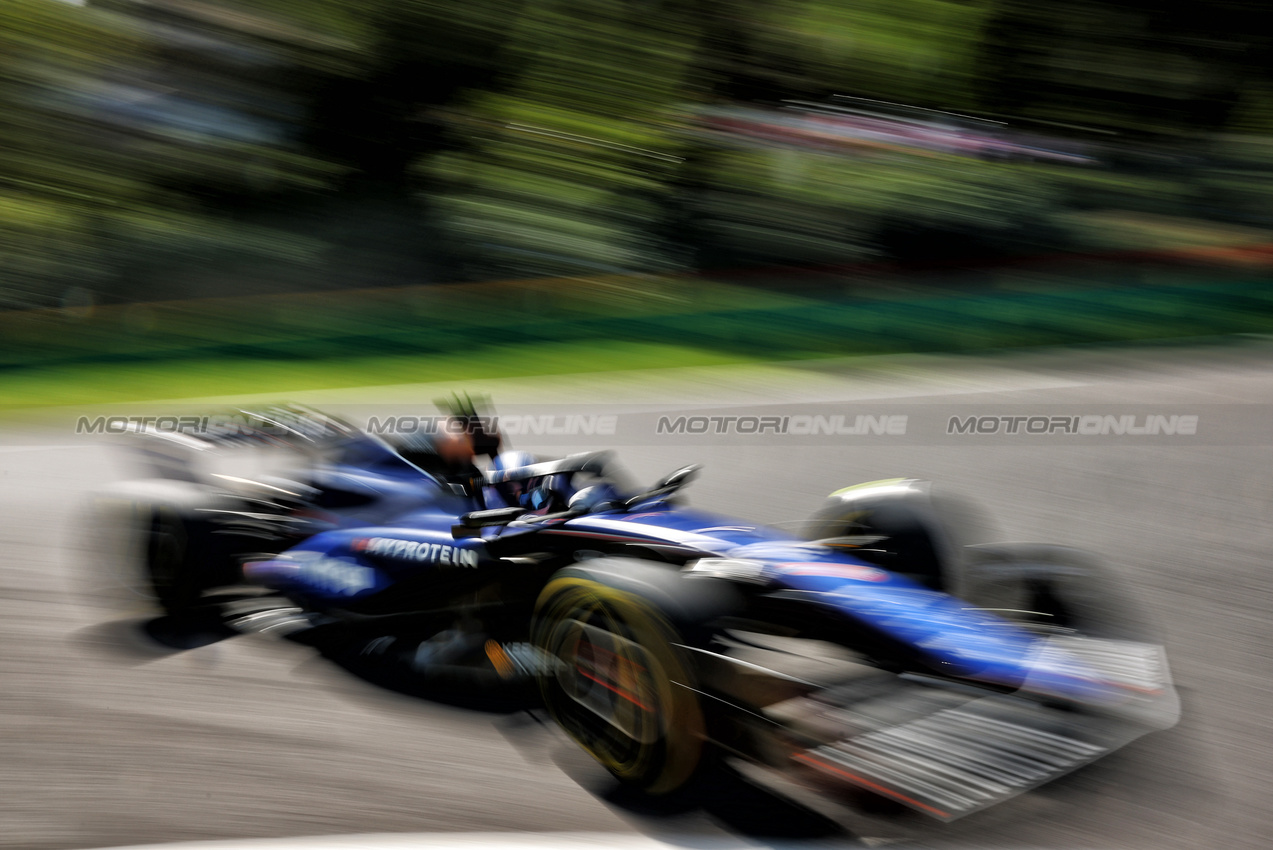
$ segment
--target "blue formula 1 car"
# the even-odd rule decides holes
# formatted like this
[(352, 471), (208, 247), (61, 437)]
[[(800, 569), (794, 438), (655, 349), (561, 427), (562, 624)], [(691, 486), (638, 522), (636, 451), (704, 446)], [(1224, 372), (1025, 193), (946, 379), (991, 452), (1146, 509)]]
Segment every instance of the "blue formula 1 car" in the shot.
[[(654, 795), (680, 790), (712, 755), (722, 753), (839, 798), (881, 797), (940, 820), (953, 820), (1040, 785), (1178, 720), (1178, 704), (1161, 647), (1147, 639), (1100, 565), (1075, 549), (1036, 545), (958, 545), (963, 512), (914, 479), (876, 482), (840, 490), (798, 534), (691, 509), (681, 495), (697, 468), (683, 467), (644, 489), (625, 482), (606, 452), (504, 463), (460, 475), (435, 471), (380, 438), (311, 412), (261, 413), (275, 427), (219, 438), (154, 433), (159, 477), (125, 484), (111, 493), (116, 523), (133, 531), (134, 556), (158, 604), (174, 619), (213, 611), (240, 630), (277, 630), (399, 667), (427, 682), (467, 677), (476, 686), (532, 681), (559, 726), (621, 782)], [(278, 475), (205, 474), (167, 448), (200, 456), (237, 442), (308, 446), (312, 455), (299, 471)]]

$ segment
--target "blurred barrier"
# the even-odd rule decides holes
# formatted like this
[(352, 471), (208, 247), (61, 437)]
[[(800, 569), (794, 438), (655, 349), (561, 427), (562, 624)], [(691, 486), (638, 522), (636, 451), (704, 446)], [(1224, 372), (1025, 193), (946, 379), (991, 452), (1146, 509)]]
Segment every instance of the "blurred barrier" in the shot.
[(789, 269), (747, 273), (747, 285), (702, 278), (630, 276), (512, 281), (65, 308), (0, 313), (0, 370), (87, 363), (230, 358), (289, 360), (452, 353), (485, 348), (596, 340), (671, 344), (764, 358), (792, 358), (917, 351), (961, 351), (1008, 347), (1273, 332), (1273, 248), (1265, 245), (1128, 255), (1119, 265), (1068, 256), (1068, 266), (1039, 262), (975, 270), (937, 268), (904, 274), (881, 267), (822, 269), (799, 276)]

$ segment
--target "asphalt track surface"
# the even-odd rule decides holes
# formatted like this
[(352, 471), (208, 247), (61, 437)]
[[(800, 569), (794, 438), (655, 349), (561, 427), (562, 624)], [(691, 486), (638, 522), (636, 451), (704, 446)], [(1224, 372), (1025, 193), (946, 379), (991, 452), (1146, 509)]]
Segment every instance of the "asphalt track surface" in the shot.
[[(378, 833), (581, 833), (654, 836), (688, 847), (732, 837), (761, 846), (814, 837), (849, 847), (905, 838), (924, 847), (1153, 848), (1264, 847), (1273, 828), (1268, 804), (1273, 765), (1267, 718), (1273, 660), (1269, 552), (1273, 550), (1273, 429), (1259, 406), (1273, 404), (1273, 346), (1255, 341), (1223, 347), (817, 363), (750, 371), (710, 370), (482, 383), (501, 402), (628, 403), (652, 410), (699, 405), (855, 404), (862, 410), (945, 411), (951, 404), (1086, 410), (1095, 405), (1129, 405), (1128, 410), (1206, 410), (1205, 424), (1245, 423), (1210, 440), (960, 441), (794, 445), (779, 439), (631, 443), (620, 452), (637, 477), (649, 478), (689, 461), (707, 466), (690, 491), (697, 506), (766, 521), (796, 520), (815, 510), (824, 494), (851, 483), (901, 475), (927, 478), (976, 497), (997, 520), (1001, 538), (1072, 544), (1101, 552), (1128, 583), (1165, 640), (1185, 710), (1182, 721), (1054, 784), (951, 825), (879, 826), (869, 818), (837, 817), (739, 778), (726, 777), (703, 797), (681, 806), (654, 806), (620, 795), (600, 771), (533, 713), (481, 711), (388, 693), (347, 674), (304, 647), (264, 635), (236, 637), (179, 650), (148, 638), (143, 608), (106, 589), (107, 534), (85, 521), (84, 500), (109, 482), (137, 474), (126, 455), (107, 440), (75, 437), (62, 417), (44, 426), (8, 426), (0, 445), (0, 846), (43, 850), (194, 840)], [(368, 389), (312, 396), (314, 402), (364, 404), (433, 398), (441, 386)]]

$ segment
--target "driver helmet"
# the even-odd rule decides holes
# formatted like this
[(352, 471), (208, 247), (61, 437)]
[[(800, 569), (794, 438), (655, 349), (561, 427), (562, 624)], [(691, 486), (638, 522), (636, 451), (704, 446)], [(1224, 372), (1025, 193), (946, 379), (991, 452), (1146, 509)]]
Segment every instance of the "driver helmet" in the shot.
[(536, 458), (527, 452), (519, 451), (508, 451), (499, 454), (491, 464), (488, 475), (494, 482), (491, 488), (500, 501), (507, 507), (528, 506), (527, 494), (539, 484), (538, 479), (529, 479), (501, 480), (504, 474), (513, 473), (536, 462)]

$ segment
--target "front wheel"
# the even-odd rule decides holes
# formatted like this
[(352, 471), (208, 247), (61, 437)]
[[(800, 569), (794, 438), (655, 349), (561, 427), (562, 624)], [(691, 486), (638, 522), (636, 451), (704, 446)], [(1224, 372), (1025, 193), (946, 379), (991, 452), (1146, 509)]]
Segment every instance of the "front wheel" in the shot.
[[(688, 648), (695, 627), (684, 620), (686, 601), (693, 603), (698, 590), (669, 567), (616, 558), (599, 564), (598, 568), (571, 567), (558, 572), (539, 596), (533, 631), (534, 643), (555, 660), (555, 670), (542, 678), (543, 697), (550, 714), (568, 735), (621, 782), (650, 794), (667, 794), (684, 786), (695, 773), (702, 758), (706, 729)], [(666, 594), (671, 584), (686, 585), (687, 593)], [(693, 618), (701, 621), (705, 610), (698, 606)]]
[(968, 547), (965, 567), (966, 601), (985, 606), (1031, 630), (1044, 635), (1071, 635), (1118, 640), (1144, 641), (1149, 639), (1152, 632), (1127, 589), (1110, 568), (1091, 554), (1071, 547), (1042, 544), (988, 544)]
[(949, 495), (932, 493), (928, 482), (912, 479), (891, 479), (849, 487), (832, 494), (821, 509), (810, 518), (805, 530), (806, 538), (835, 545), (851, 545), (860, 557), (877, 559), (879, 564), (934, 589), (957, 594), (961, 591), (960, 561), (962, 549), (969, 543), (992, 539), (987, 522), (976, 507), (966, 500)]

